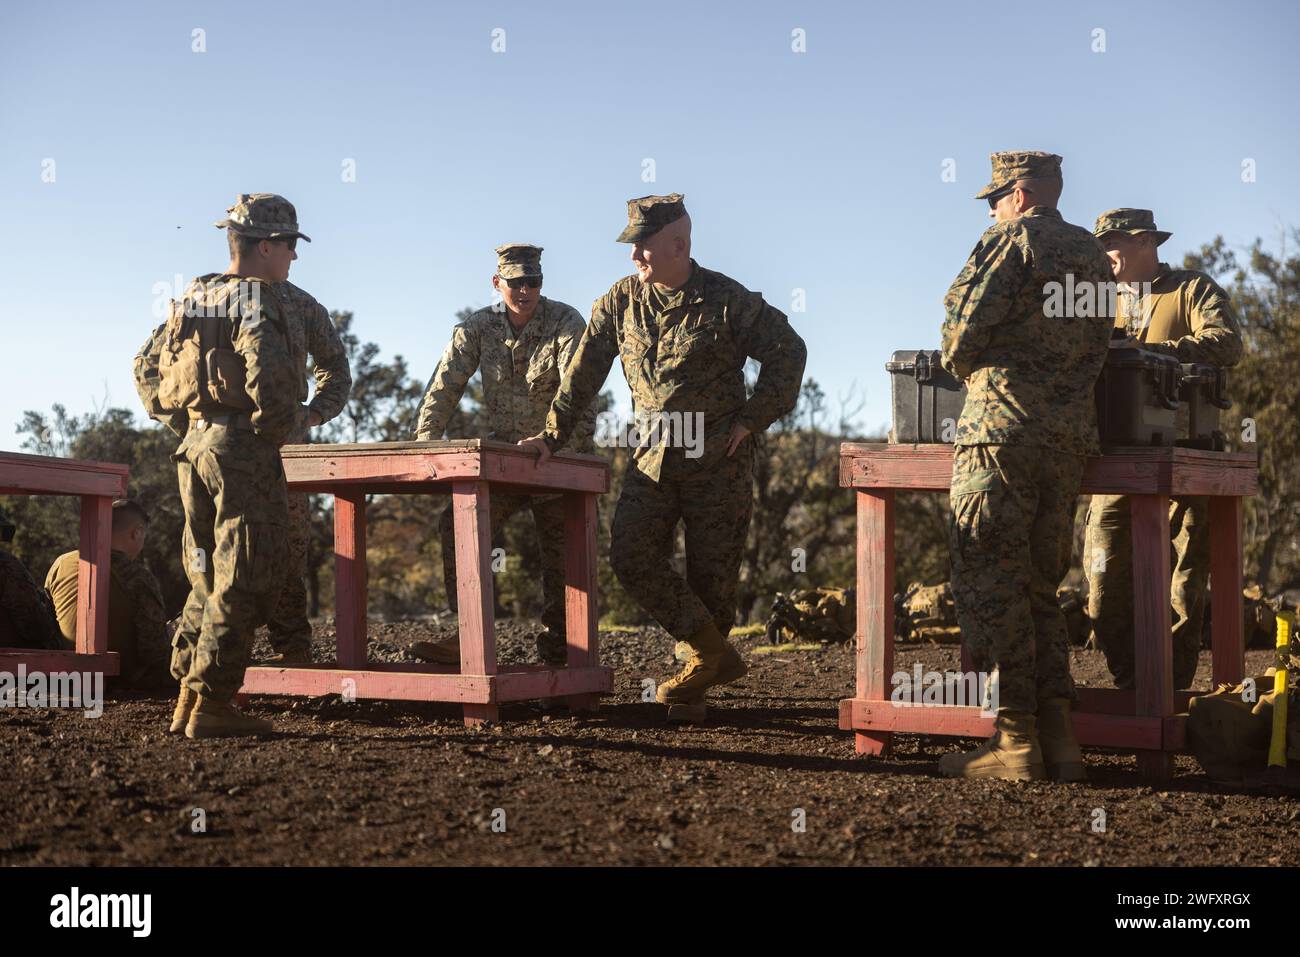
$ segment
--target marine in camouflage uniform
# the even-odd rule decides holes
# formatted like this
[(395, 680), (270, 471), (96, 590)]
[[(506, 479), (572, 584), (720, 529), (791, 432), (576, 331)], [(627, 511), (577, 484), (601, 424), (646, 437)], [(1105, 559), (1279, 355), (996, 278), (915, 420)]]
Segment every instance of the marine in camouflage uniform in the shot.
[[(1111, 282), (1111, 272), (1099, 242), (1086, 230), (1066, 223), (1054, 206), (1060, 191), (1060, 156), (1036, 152), (993, 153), (993, 182), (976, 197), (988, 199), (998, 221), (985, 232), (945, 297), (942, 351), (944, 366), (967, 383), (967, 398), (957, 426), (951, 486), (950, 542), (953, 590), (960, 630), (981, 670), (997, 667), (998, 734), (975, 755), (946, 755), (940, 768), (954, 776), (1039, 777), (1056, 762), (1040, 752), (1035, 722), (1041, 703), (1051, 700), (1054, 711), (1064, 710), (1068, 736), (1068, 703), (1075, 697), (1069, 667), (1066, 623), (1055, 594), (1069, 567), (1074, 511), (1086, 455), (1099, 452), (1093, 390), (1105, 359), (1113, 319), (1109, 316), (1049, 317), (1044, 306), (1049, 282), (1064, 285), (1071, 274), (1075, 288)], [(1069, 757), (1070, 774), (1082, 773), (1081, 759)]]
[[(639, 274), (620, 279), (593, 307), (591, 320), (551, 407), (541, 439), (551, 451), (563, 446), (601, 387), (615, 358), (619, 358), (632, 395), (634, 415), (639, 423), (655, 423), (661, 413), (702, 419), (702, 447), (687, 453), (684, 418), (681, 435), (645, 429), (625, 475), (612, 526), (610, 562), (622, 585), (675, 640), (687, 642), (696, 653), (682, 675), (659, 686), (658, 700), (683, 707), (683, 720), (701, 716), (706, 688), (744, 675), (745, 666), (725, 639), (734, 621), (739, 566), (752, 510), (753, 433), (762, 432), (796, 405), (806, 357), (805, 345), (784, 314), (727, 276), (701, 267), (689, 255), (689, 220), (680, 193), (629, 200), (629, 224), (617, 241), (631, 243)], [(683, 280), (672, 288), (654, 281), (653, 266), (664, 254), (674, 255)], [(685, 525), (686, 577), (671, 565), (678, 522)], [(751, 356), (762, 364), (752, 396), (747, 397), (743, 369)], [(659, 247), (647, 264), (646, 248)]]
[[(42, 589), (23, 562), (5, 548), (0, 547), (0, 647), (60, 650), (64, 647), (49, 595)], [(16, 528), (4, 512), (0, 510), (0, 543), (7, 544), (12, 541)]]
[[(1156, 260), (1155, 248), (1171, 237), (1169, 232), (1157, 229), (1151, 210), (1122, 208), (1100, 214), (1093, 233), (1104, 242), (1115, 236), (1152, 236), (1148, 259), (1152, 272), (1149, 294), (1136, 298), (1120, 295), (1115, 327), (1123, 330), (1144, 349), (1177, 358), (1180, 363), (1204, 363), (1229, 368), (1239, 362), (1243, 349), (1239, 326), (1227, 293), (1210, 276), (1195, 270), (1174, 269)], [(1089, 613), (1098, 645), (1104, 651), (1117, 688), (1134, 687), (1135, 663), (1132, 552), (1129, 499), (1125, 496), (1093, 495), (1090, 502), (1085, 532), (1084, 569), (1089, 581)], [(1174, 688), (1188, 688), (1194, 679), (1202, 637), (1210, 558), (1208, 499), (1197, 495), (1170, 498), (1172, 640)]]
[[(180, 495), (186, 513), (182, 557), (192, 588), (173, 639), (172, 674), (182, 685), (171, 729), (194, 737), (265, 732), (271, 725), (239, 714), (229, 703), (243, 682), (256, 626), (267, 622), (279, 597), (288, 563), (288, 503), (279, 447), (307, 421), (308, 410), (298, 402), (303, 373), (291, 353), (287, 323), (271, 282), (238, 273), (232, 240), (232, 272), (200, 276), (191, 283), (160, 334), (157, 329), (145, 346), (159, 345), (159, 353), (136, 356), (137, 386), (148, 412), (184, 436), (175, 454)], [(261, 268), (286, 275), (297, 238), (309, 239), (298, 230), (294, 206), (275, 194), (241, 194), (218, 227), (233, 229), (244, 240), (266, 240), (272, 259), (259, 260)], [(186, 364), (188, 349), (210, 361)]]
[[(308, 419), (290, 436), (287, 445), (309, 442), (309, 429), (329, 421), (339, 414), (347, 402), (352, 382), (347, 355), (337, 329), (324, 306), (298, 286), (286, 281), (272, 284), (282, 309), (294, 368), (302, 371), (298, 384), (297, 402), (307, 403)], [(288, 663), (310, 661), (311, 626), (308, 618), (305, 582), (310, 523), (309, 501), (306, 493), (290, 492), (288, 496), (289, 519), (288, 566), (284, 585), (268, 623), (268, 636), (277, 659)], [(311, 357), (311, 373), (315, 382), (315, 393), (308, 404), (307, 363)]]
[[(162, 595), (158, 581), (140, 556), (147, 519), (142, 508), (128, 499), (114, 503), (113, 546), (111, 550), (108, 616), (108, 650), (119, 655), (119, 674), (113, 683), (135, 688), (155, 688), (168, 682), (171, 645)], [(62, 636), (70, 643), (75, 641), (78, 617), (79, 551), (69, 551), (58, 557), (47, 572), (45, 587), (51, 597)]]
[[(416, 438), (421, 441), (440, 440), (474, 373), (482, 371), (484, 438), (513, 443), (544, 428), (548, 409), (587, 325), (579, 312), (570, 305), (538, 295), (534, 313), (518, 328), (507, 301), (478, 310), (457, 325), (424, 394), (419, 413)], [(539, 657), (549, 665), (565, 665), (567, 654), (566, 642), (563, 498), (559, 495), (537, 496), (495, 493), (490, 497), (490, 523), (493, 536), (516, 512), (530, 510), (537, 532), (541, 562), (543, 607), (542, 622), (546, 630), (538, 639)], [(535, 280), (539, 291), (543, 277), (539, 259), (543, 248), (528, 244), (508, 244), (497, 248), (496, 284), (522, 285), (517, 296)], [(458, 608), (453, 508), (449, 505), (439, 519), (445, 590), (452, 610)], [(417, 642), (411, 650), (419, 656), (446, 663), (459, 662), (458, 638), (439, 642)], [(588, 408), (566, 446), (571, 451), (592, 452), (595, 414)]]

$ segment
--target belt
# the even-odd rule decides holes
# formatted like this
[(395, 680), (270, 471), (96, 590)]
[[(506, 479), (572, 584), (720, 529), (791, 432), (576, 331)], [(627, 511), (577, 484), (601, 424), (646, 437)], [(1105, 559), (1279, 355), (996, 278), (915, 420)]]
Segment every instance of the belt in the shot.
[(196, 413), (191, 409), (190, 416), (190, 426), (195, 429), (200, 430), (213, 425), (219, 425), (229, 428), (238, 428), (248, 430), (253, 430), (250, 416), (246, 413)]

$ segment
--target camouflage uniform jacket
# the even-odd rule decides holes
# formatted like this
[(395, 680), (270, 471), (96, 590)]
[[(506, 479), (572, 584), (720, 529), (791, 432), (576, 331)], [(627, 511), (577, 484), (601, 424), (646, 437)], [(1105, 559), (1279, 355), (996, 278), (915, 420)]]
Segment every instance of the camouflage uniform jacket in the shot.
[(1191, 270), (1175, 270), (1160, 262), (1157, 276), (1151, 284), (1150, 293), (1134, 309), (1127, 296), (1119, 295), (1116, 327), (1126, 331), (1140, 342), (1145, 349), (1176, 357), (1181, 363), (1208, 363), (1223, 367), (1233, 366), (1240, 360), (1243, 350), (1240, 329), (1228, 295), (1214, 280), (1202, 272)]
[[(309, 411), (317, 413), (323, 423), (333, 419), (341, 412), (349, 397), (352, 381), (347, 354), (337, 330), (326, 309), (314, 297), (288, 281), (275, 283), (273, 287), (284, 314), (291, 358), (295, 369), (304, 370), (297, 398), (300, 403), (307, 403), (308, 393), (307, 358), (311, 358), (311, 373), (315, 381), (315, 393), (308, 405)], [(305, 441), (305, 428), (290, 441)]]
[[(297, 401), (305, 404), (308, 395), (307, 356), (311, 356), (317, 391), (307, 409), (318, 413), (323, 423), (337, 416), (347, 401), (352, 381), (346, 352), (333, 322), (324, 307), (305, 291), (287, 281), (272, 286), (281, 308), (293, 368), (304, 370), (298, 382)], [(138, 393), (150, 416), (162, 422), (182, 437), (188, 428), (188, 416), (183, 413), (165, 413), (158, 406), (158, 369), (166, 322), (153, 330), (135, 358), (134, 373)], [(306, 438), (305, 420), (292, 436), (290, 440)]]
[[(483, 402), (488, 434), (480, 437), (512, 442), (541, 432), (564, 371), (569, 365), (586, 328), (580, 312), (565, 303), (540, 297), (535, 314), (521, 330), (515, 330), (502, 306), (482, 308), (455, 326), (451, 340), (427, 386), (419, 412), (417, 440), (441, 439), (470, 379), (477, 370), (482, 372)], [(567, 447), (576, 451), (591, 451), (595, 413), (587, 406)]]
[(959, 446), (1000, 444), (1041, 446), (1075, 454), (1098, 454), (1099, 448), (1093, 389), (1106, 357), (1113, 319), (1105, 305), (1090, 310), (1091, 317), (1048, 316), (1049, 283), (1066, 284), (1070, 274), (1075, 290), (1094, 283), (1094, 303), (1111, 301), (1099, 295), (1114, 282), (1108, 260), (1098, 241), (1085, 229), (1066, 223), (1056, 209), (1035, 206), (1019, 217), (993, 225), (985, 232), (944, 299), (946, 315), (942, 330), (943, 366), (966, 381), (968, 392), (954, 442)]
[(22, 561), (7, 550), (0, 548), (0, 647), (18, 647), (57, 650), (64, 648), (50, 598), (33, 577)]
[[(615, 356), (620, 357), (637, 417), (661, 413), (703, 414), (704, 457), (724, 446), (730, 427), (737, 421), (757, 434), (795, 407), (806, 359), (806, 346), (781, 312), (727, 276), (701, 267), (693, 261), (689, 280), (666, 299), (666, 307), (657, 313), (652, 293), (634, 274), (619, 281), (593, 307), (592, 318), (547, 417), (545, 439), (552, 448), (562, 446), (603, 383)], [(637, 469), (654, 481), (660, 480), (665, 444), (639, 445), (633, 452)], [(744, 366), (750, 356), (762, 364), (752, 396), (746, 397)]]
[[(250, 418), (255, 432), (273, 442), (277, 448), (304, 428), (308, 410), (296, 400), (303, 386), (304, 366), (296, 366), (290, 353), (285, 309), (267, 283), (227, 274), (206, 274), (191, 281), (184, 295), (181, 306), (227, 317), (230, 348), (244, 360), (245, 380), (242, 386), (253, 406)], [(185, 436), (187, 423), (179, 421), (188, 414), (164, 410), (159, 403), (159, 365), (161, 352), (166, 346), (166, 323), (154, 330), (135, 360), (136, 387), (150, 416), (170, 426), (178, 435)], [(264, 290), (255, 301), (248, 288), (255, 282)]]

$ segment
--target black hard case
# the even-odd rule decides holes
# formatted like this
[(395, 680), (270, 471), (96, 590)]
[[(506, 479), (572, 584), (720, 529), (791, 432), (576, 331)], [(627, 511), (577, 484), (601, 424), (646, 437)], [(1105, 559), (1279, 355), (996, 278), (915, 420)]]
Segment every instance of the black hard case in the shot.
[(935, 350), (895, 351), (885, 369), (890, 373), (893, 422), (889, 437), (890, 443), (913, 444), (945, 443), (952, 444), (966, 397), (966, 386), (942, 367), (940, 351)]
[(1186, 406), (1185, 418), (1186, 433), (1175, 441), (1180, 446), (1221, 451), (1226, 450), (1226, 437), (1220, 429), (1220, 411), (1229, 408), (1231, 404), (1226, 395), (1226, 370), (1215, 365), (1185, 363), (1180, 366), (1179, 379), (1180, 399)]
[(1176, 359), (1133, 347), (1112, 346), (1095, 388), (1095, 399), (1100, 440), (1103, 446), (1173, 446), (1178, 435), (1179, 383), (1180, 366)]

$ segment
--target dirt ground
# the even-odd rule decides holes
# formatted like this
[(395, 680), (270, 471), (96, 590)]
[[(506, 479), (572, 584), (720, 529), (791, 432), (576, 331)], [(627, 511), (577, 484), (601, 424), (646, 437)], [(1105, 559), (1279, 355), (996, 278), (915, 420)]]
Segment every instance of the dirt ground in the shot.
[[(1295, 798), (1252, 794), (1209, 782), (1190, 757), (1179, 757), (1176, 778), (1162, 791), (1142, 784), (1131, 755), (1089, 751), (1090, 781), (1079, 785), (949, 781), (938, 776), (935, 760), (958, 741), (900, 734), (893, 755), (884, 759), (855, 756), (852, 735), (836, 728), (837, 702), (854, 687), (849, 648), (753, 654), (760, 637), (739, 640), (752, 669), (747, 679), (716, 692), (709, 724), (689, 729), (664, 725), (661, 705), (639, 702), (642, 678), (662, 679), (675, 670), (672, 641), (658, 629), (601, 636), (603, 659), (617, 670), (616, 691), (595, 715), (577, 717), (524, 705), (505, 706), (501, 724), (467, 731), (453, 706), (258, 698), (249, 710), (277, 722), (273, 738), (195, 742), (165, 734), (172, 701), (136, 695), (111, 700), (98, 720), (63, 710), (0, 709), (0, 743), (9, 767), (0, 797), (0, 865), (661, 864), (917, 864), (1142, 865), (1300, 864), (1300, 842), (1275, 840), (1298, 833), (1300, 804)], [(422, 621), (371, 625), (371, 658), (400, 661), (409, 640), (447, 632)], [(896, 666), (957, 667), (956, 646), (902, 646)], [(531, 659), (530, 623), (499, 624), (501, 661)], [(1073, 669), (1080, 684), (1109, 684), (1100, 653), (1074, 651)], [(318, 627), (316, 657), (332, 660), (332, 627)], [(1270, 653), (1251, 652), (1248, 669), (1263, 670)], [(1200, 685), (1208, 686), (1208, 654), (1203, 655)], [(1106, 815), (1104, 832), (1093, 831), (1099, 808)], [(207, 831), (194, 833), (201, 808)]]

